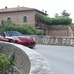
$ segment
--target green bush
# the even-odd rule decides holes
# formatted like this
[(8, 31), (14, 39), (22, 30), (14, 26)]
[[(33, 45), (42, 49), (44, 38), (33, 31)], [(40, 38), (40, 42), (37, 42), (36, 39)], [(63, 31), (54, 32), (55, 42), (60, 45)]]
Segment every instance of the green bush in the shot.
[(3, 23), (0, 29), (0, 33), (6, 31), (18, 31), (22, 33), (23, 34), (35, 35), (36, 33), (37, 35), (40, 34), (38, 35), (42, 34), (40, 35), (44, 34), (43, 31), (39, 31), (35, 29), (31, 26), (29, 24), (23, 25), (21, 24), (17, 25), (19, 24), (15, 24), (11, 22), (3, 22)]
[(9, 60), (8, 59), (4, 54), (0, 53), (0, 68), (1, 74), (6, 74), (7, 70), (10, 66), (11, 65)]
[(73, 20), (68, 17), (59, 16), (61, 17), (53, 18), (52, 19), (52, 24), (55, 25), (70, 25), (72, 21)]
[(0, 74), (8, 74), (8, 71), (11, 66), (12, 64), (13, 66), (13, 63), (15, 56), (14, 52), (11, 52), (8, 56), (7, 58), (3, 53), (0, 53)]
[(44, 31), (42, 30), (36, 30), (35, 33), (37, 35), (44, 35)]
[(67, 25), (71, 24), (72, 20), (71, 18), (63, 16), (58, 17), (54, 18), (51, 18), (46, 16), (42, 14), (39, 14), (39, 13), (35, 15), (35, 18), (37, 22), (39, 22), (49, 25)]

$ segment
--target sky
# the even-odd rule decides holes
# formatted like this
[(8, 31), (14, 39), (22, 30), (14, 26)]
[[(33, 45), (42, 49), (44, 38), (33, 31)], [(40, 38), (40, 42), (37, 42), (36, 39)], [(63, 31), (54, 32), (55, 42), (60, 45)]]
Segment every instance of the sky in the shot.
[(73, 21), (72, 21), (74, 24), (74, 9), (73, 4), (74, 6), (74, 1), (72, 0), (0, 0), (0, 9), (5, 8), (5, 6), (9, 7), (7, 8), (16, 7), (19, 5), (20, 7), (24, 6), (25, 7), (29, 7), (37, 9), (41, 11), (43, 10), (48, 12), (46, 13), (50, 16), (48, 17), (55, 17), (53, 16), (57, 13), (60, 15), (61, 14), (63, 10), (65, 10), (72, 15), (69, 16), (71, 17)]

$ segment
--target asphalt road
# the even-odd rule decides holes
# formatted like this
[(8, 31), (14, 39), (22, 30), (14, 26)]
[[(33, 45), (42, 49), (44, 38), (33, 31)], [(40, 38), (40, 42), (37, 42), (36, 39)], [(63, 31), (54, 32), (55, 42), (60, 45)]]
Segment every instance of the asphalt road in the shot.
[(33, 49), (43, 55), (48, 61), (50, 64), (51, 68), (54, 73), (55, 74), (74, 74), (74, 47), (64, 46), (60, 46), (46, 45), (35, 45), (37, 46)]

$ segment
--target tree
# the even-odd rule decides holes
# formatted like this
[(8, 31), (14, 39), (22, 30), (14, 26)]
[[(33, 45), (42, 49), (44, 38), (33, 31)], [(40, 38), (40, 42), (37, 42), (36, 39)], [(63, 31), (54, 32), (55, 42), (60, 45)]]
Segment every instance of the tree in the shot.
[(57, 13), (53, 16), (58, 17), (59, 17), (59, 14)]
[(62, 16), (70, 17), (68, 16), (70, 16), (70, 12), (69, 14), (66, 10), (63, 10), (61, 14), (62, 14)]

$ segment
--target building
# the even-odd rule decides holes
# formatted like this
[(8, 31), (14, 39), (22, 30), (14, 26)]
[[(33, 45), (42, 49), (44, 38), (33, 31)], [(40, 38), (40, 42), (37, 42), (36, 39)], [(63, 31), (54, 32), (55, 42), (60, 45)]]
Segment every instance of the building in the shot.
[(20, 7), (10, 8), (5, 7), (4, 9), (0, 9), (0, 23), (2, 20), (9, 21), (7, 20), (11, 20), (15, 23), (20, 24), (30, 24), (35, 27), (36, 22), (35, 19), (35, 14), (37, 13), (41, 13), (45, 15), (47, 15), (47, 14), (43, 12), (33, 8), (24, 7)]
[[(4, 9), (0, 9), (0, 23), (2, 20), (7, 21), (11, 20), (15, 23), (20, 24), (28, 24), (32, 26), (34, 27), (32, 28), (38, 28), (36, 29), (44, 30), (44, 31), (46, 35), (57, 36), (71, 36), (72, 34), (71, 28), (70, 30), (67, 26), (63, 31), (63, 27), (61, 27), (61, 31), (60, 28), (58, 31), (57, 29), (56, 33), (55, 30), (52, 30), (53, 28), (54, 27), (46, 24), (40, 23), (36, 21), (35, 16), (37, 13), (40, 13), (44, 15), (48, 15), (47, 14), (46, 10), (45, 12), (37, 10), (37, 9), (25, 7), (21, 7), (9, 8), (5, 7)], [(59, 34), (59, 31), (60, 29), (60, 32)], [(65, 33), (64, 31), (65, 29)], [(58, 28), (58, 27), (57, 26), (57, 28)], [(54, 33), (53, 34), (53, 32), (54, 32)], [(70, 34), (69, 35), (69, 33), (70, 33)]]

